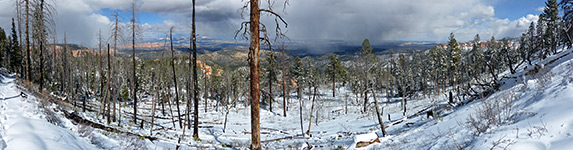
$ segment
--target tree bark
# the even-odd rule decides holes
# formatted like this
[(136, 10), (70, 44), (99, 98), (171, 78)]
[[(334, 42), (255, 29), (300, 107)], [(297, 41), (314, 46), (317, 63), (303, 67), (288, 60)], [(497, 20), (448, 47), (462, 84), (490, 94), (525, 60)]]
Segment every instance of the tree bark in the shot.
[(286, 96), (287, 98), (286, 89), (286, 79), (285, 62), (285, 50), (284, 48), (280, 48), (282, 49), (282, 55), (281, 53), (282, 61), (282, 82), (283, 98), (283, 114), (285, 118), (287, 115), (287, 105)]
[(135, 3), (133, 3), (132, 10), (132, 17), (131, 21), (132, 25), (132, 56), (133, 70), (132, 79), (133, 77), (132, 86), (132, 91), (133, 95), (132, 95), (134, 100), (133, 107), (134, 105), (133, 120), (134, 124), (137, 124), (137, 85), (136, 68), (135, 49), (135, 34), (136, 30), (135, 21)]
[(317, 87), (314, 87), (314, 93), (312, 98), (312, 102), (309, 121), (309, 126), (306, 132), (306, 134), (310, 136), (310, 132), (312, 121), (313, 114), (315, 102), (316, 95), (317, 89)]
[(259, 74), (260, 70), (259, 53), (260, 49), (259, 38), (260, 37), (259, 28), (260, 23), (259, 21), (260, 17), (259, 4), (259, 0), (250, 0), (250, 37), (249, 59), (250, 69), (250, 83), (251, 107), (251, 138), (252, 142), (251, 145), (251, 149), (257, 150), (261, 150), (260, 131), (260, 114), (259, 110), (260, 90), (260, 85)]
[[(107, 47), (107, 51), (108, 71), (108, 75), (107, 79), (106, 88), (105, 88), (107, 92), (106, 96), (107, 102), (106, 102), (108, 106), (108, 118), (107, 120), (109, 125), (111, 121), (111, 119), (109, 113), (109, 106), (111, 99), (111, 92), (110, 88), (111, 76), (111, 67), (110, 50), (110, 44), (107, 44), (108, 48)], [(114, 111), (114, 115), (115, 117), (115, 113)], [(115, 119), (114, 120), (115, 122)]]
[(31, 67), (31, 53), (30, 48), (29, 23), (29, 9), (30, 5), (29, 4), (29, 0), (25, 0), (25, 25), (26, 51), (26, 81), (29, 82), (30, 82)]
[(374, 99), (375, 103), (377, 118), (379, 122), (379, 124), (381, 128), (382, 134), (383, 132), (383, 137), (385, 137), (387, 133), (386, 133), (384, 125), (380, 114), (383, 113), (383, 108), (380, 113), (379, 108), (379, 107), (378, 103), (376, 99), (376, 96), (374, 91), (371, 91), (374, 93), (372, 94)]
[(175, 88), (175, 92), (176, 96), (175, 97), (175, 101), (177, 109), (177, 115), (179, 123), (179, 127), (182, 128), (183, 128), (181, 117), (180, 118), (181, 114), (179, 102), (179, 96), (177, 80), (175, 68), (174, 66), (176, 62), (175, 63), (174, 53), (172, 36), (172, 32), (173, 28), (171, 28), (170, 31), (170, 40), (171, 58), (172, 56), (171, 64), (173, 76), (173, 80)]
[(192, 13), (192, 38), (193, 57), (193, 62), (192, 60), (193, 66), (193, 89), (194, 95), (193, 93), (194, 105), (194, 123), (193, 138), (198, 139), (198, 126), (199, 122), (198, 113), (199, 110), (198, 105), (199, 102), (198, 97), (198, 88), (197, 67), (197, 57), (196, 40), (196, 36), (195, 15), (195, 4), (196, 4), (195, 0), (193, 0)]
[(363, 113), (366, 113), (367, 109), (368, 99), (368, 90), (364, 91), (364, 100)]
[(335, 83), (336, 79), (335, 81), (336, 72), (335, 68), (335, 64), (333, 61), (332, 66), (332, 93), (334, 98), (335, 96), (335, 87), (336, 87)]
[(40, 51), (40, 76), (39, 91), (41, 94), (43, 90), (44, 74), (44, 62), (43, 53), (45, 40), (44, 29), (45, 28), (43, 23), (44, 19), (44, 15), (43, 11), (44, 5), (44, 0), (41, 0), (40, 3), (40, 9), (39, 13), (40, 17), (39, 23), (40, 23), (39, 27), (40, 27), (39, 47)]

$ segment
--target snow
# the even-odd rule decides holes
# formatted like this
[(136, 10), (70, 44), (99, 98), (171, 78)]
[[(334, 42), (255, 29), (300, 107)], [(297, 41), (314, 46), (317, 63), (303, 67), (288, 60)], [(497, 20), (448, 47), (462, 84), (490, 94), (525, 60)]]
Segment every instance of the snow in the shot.
[[(538, 63), (546, 63), (550, 60), (559, 58), (558, 60), (544, 67), (548, 73), (529, 76), (524, 76), (526, 71), (524, 64), (519, 68), (520, 72), (513, 75), (506, 72), (502, 74), (508, 77), (518, 75), (517, 78), (505, 78), (502, 82), (506, 83), (497, 92), (486, 98), (475, 101), (467, 105), (456, 108), (441, 116), (442, 120), (425, 121), (420, 116), (408, 120), (412, 122), (420, 123), (420, 126), (411, 128), (403, 127), (391, 127), (387, 130), (394, 135), (393, 139), (377, 144), (376, 148), (387, 149), (455, 149), (459, 148), (476, 149), (513, 149), (526, 150), (567, 149), (573, 148), (573, 119), (571, 115), (573, 111), (571, 107), (573, 103), (573, 61), (572, 49), (569, 49)], [(486, 132), (476, 136), (472, 127), (467, 124), (468, 116), (475, 115), (484, 102), (504, 101), (513, 98), (508, 116), (501, 125), (491, 127)], [(527, 66), (530, 70), (534, 66)]]
[[(453, 107), (447, 104), (447, 98), (442, 94), (437, 96), (425, 97), (418, 95), (408, 101), (408, 109), (406, 116), (402, 115), (400, 104), (401, 98), (385, 99), (384, 93), (377, 93), (377, 99), (383, 112), (382, 117), (388, 135), (384, 137), (376, 136), (381, 134), (373, 105), (369, 105), (367, 112), (362, 112), (362, 99), (351, 93), (349, 89), (342, 87), (337, 91), (337, 97), (331, 97), (330, 88), (319, 89), (313, 120), (309, 120), (311, 103), (307, 94), (302, 97), (303, 106), (299, 107), (299, 101), (294, 94), (289, 95), (287, 117), (282, 116), (283, 109), (282, 97), (276, 97), (272, 113), (263, 106), (261, 110), (261, 140), (264, 149), (302, 149), (311, 146), (315, 149), (355, 149), (356, 144), (361, 141), (371, 141), (377, 138), (381, 141), (359, 149), (459, 149), (517, 149), (521, 150), (570, 149), (573, 145), (573, 108), (573, 56), (571, 48), (542, 61), (535, 61), (534, 64), (545, 64), (539, 74), (525, 75), (533, 66), (524, 64), (517, 68), (518, 72), (514, 74), (507, 72), (501, 73), (503, 84), (498, 91), (483, 99), (478, 99), (463, 106)], [(200, 117), (199, 142), (189, 136), (194, 131), (186, 129), (184, 134), (176, 121), (174, 126), (167, 103), (166, 114), (162, 114), (158, 105), (155, 124), (152, 135), (150, 131), (151, 125), (147, 122), (142, 129), (131, 123), (132, 106), (126, 105), (121, 107), (121, 123), (115, 122), (109, 123), (97, 112), (76, 112), (81, 116), (92, 121), (135, 134), (157, 137), (157, 141), (150, 141), (97, 129), (91, 129), (80, 124), (74, 124), (59, 113), (54, 114), (61, 122), (53, 124), (48, 121), (45, 108), (55, 110), (55, 104), (43, 106), (41, 101), (29, 94), (28, 98), (19, 97), (20, 90), (9, 75), (3, 75), (0, 84), (0, 148), (11, 149), (174, 149), (180, 137), (184, 137), (179, 145), (184, 149), (246, 149), (250, 144), (250, 107), (242, 103), (229, 109), (226, 128), (223, 132), (226, 111), (221, 105), (217, 112), (215, 104), (210, 99), (205, 113), (204, 99), (200, 100), (199, 113)], [(499, 104), (501, 121), (479, 134), (468, 122), (469, 116), (475, 116), (483, 110), (487, 103)], [(150, 120), (153, 96), (148, 96), (138, 106), (139, 117)], [(409, 118), (405, 117), (428, 107), (434, 106), (435, 119), (420, 115)], [(88, 104), (98, 108), (98, 100), (90, 99)], [(181, 102), (181, 113), (185, 112), (186, 102)], [(311, 122), (310, 135), (302, 135), (309, 127)], [(301, 108), (303, 113), (302, 128), (299, 113)], [(347, 113), (344, 105), (345, 101), (349, 103)], [(173, 104), (173, 116), (178, 114)], [(391, 124), (399, 121), (403, 123)], [(512, 107), (501, 107), (505, 105)]]
[(12, 150), (35, 149), (33, 150), (48, 149), (68, 150), (89, 149), (97, 149), (97, 148), (64, 125), (59, 125), (59, 126), (49, 123), (46, 119), (44, 114), (42, 114), (35, 97), (31, 96), (24, 98), (20, 96), (20, 90), (15, 86), (13, 78), (2, 76), (0, 87), (0, 149)]

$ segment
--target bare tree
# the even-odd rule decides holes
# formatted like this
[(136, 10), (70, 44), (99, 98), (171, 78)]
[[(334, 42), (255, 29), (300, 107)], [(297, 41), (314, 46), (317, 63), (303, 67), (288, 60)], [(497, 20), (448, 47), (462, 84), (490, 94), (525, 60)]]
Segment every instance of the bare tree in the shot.
[(36, 19), (38, 19), (39, 26), (38, 24), (39, 30), (39, 39), (40, 59), (40, 79), (39, 88), (40, 94), (43, 90), (44, 74), (44, 60), (43, 56), (44, 50), (45, 38), (44, 19), (44, 12), (43, 14), (44, 6), (44, 0), (40, 0), (39, 10), (38, 15), (40, 16)]
[(26, 81), (28, 82), (30, 81), (31, 63), (31, 56), (30, 45), (29, 26), (29, 15), (30, 17), (29, 11), (30, 5), (29, 0), (25, 0), (25, 25), (26, 51)]
[[(108, 55), (112, 55), (112, 56), (111, 56), (114, 61), (107, 62), (110, 63), (114, 63), (115, 61), (115, 54), (117, 51), (117, 45), (119, 41), (122, 37), (121, 36), (122, 29), (120, 25), (119, 24), (119, 15), (117, 11), (116, 10), (112, 16), (114, 19), (114, 21), (111, 25), (112, 29), (112, 33), (113, 45), (114, 54), (113, 55), (108, 51)], [(117, 120), (118, 122), (118, 126), (121, 122), (121, 119), (117, 119), (116, 118), (116, 100), (114, 100), (113, 103), (113, 120), (115, 121)], [(113, 67), (115, 65), (111, 65), (110, 68), (112, 74), (115, 74), (115, 71)], [(119, 108), (118, 112), (121, 112), (121, 106), (117, 107)], [(119, 118), (121, 118), (121, 113), (120, 113), (118, 114), (117, 114)], [(114, 87), (118, 87), (117, 84), (113, 83)], [(117, 90), (113, 90), (112, 93), (117, 93)], [(116, 88), (111, 88), (114, 89), (118, 89)], [(110, 82), (109, 79), (108, 82)]]
[(282, 62), (282, 82), (283, 100), (283, 114), (285, 118), (287, 115), (287, 106), (288, 104), (286, 100), (287, 95), (286, 92), (286, 72), (285, 67), (286, 69), (285, 61), (286, 49), (284, 45), (283, 43), (280, 48), (282, 53), (281, 52)]
[(192, 19), (192, 38), (193, 57), (192, 64), (193, 62), (193, 92), (194, 112), (194, 123), (193, 138), (198, 139), (198, 126), (199, 122), (198, 119), (198, 102), (199, 104), (198, 97), (198, 93), (199, 89), (198, 88), (197, 67), (197, 57), (196, 40), (196, 36), (195, 15), (195, 7), (196, 3), (195, 0), (193, 0)]
[(133, 104), (134, 109), (133, 116), (133, 120), (136, 125), (137, 123), (137, 85), (136, 68), (135, 49), (136, 28), (136, 18), (135, 9), (136, 1), (134, 0), (132, 3), (132, 17), (131, 21), (132, 35), (132, 58), (133, 70), (132, 82), (132, 90), (134, 103)]
[[(259, 56), (260, 48), (260, 42), (261, 40), (272, 50), (271, 44), (269, 39), (268, 39), (266, 27), (265, 25), (259, 22), (260, 18), (260, 13), (265, 12), (275, 16), (276, 29), (276, 33), (277, 37), (286, 37), (281, 31), (278, 19), (279, 19), (287, 26), (286, 22), (282, 18), (281, 16), (276, 13), (272, 10), (273, 3), (272, 0), (267, 0), (269, 9), (259, 9), (259, 0), (251, 0), (244, 5), (242, 10), (250, 10), (250, 21), (241, 23), (241, 29), (235, 33), (235, 37), (244, 27), (243, 37), (247, 38), (247, 34), (250, 35), (250, 40), (249, 55), (250, 77), (251, 117), (251, 137), (252, 141), (251, 145), (251, 149), (261, 149), (260, 142), (260, 114), (259, 110), (260, 96), (260, 78), (259, 80), (260, 68)], [(246, 31), (246, 26), (248, 26), (250, 30)], [(285, 7), (288, 2), (289, 1), (285, 1)], [(262, 31), (263, 38), (260, 36)]]
[(183, 128), (181, 117), (180, 118), (181, 114), (179, 103), (179, 96), (177, 80), (175, 68), (175, 63), (176, 63), (174, 55), (173, 43), (172, 34), (174, 27), (171, 27), (170, 30), (170, 43), (171, 55), (172, 59), (171, 60), (171, 64), (173, 75), (173, 81), (175, 88), (175, 92), (176, 96), (175, 97), (175, 101), (177, 109), (177, 115), (179, 122), (179, 127), (182, 128)]

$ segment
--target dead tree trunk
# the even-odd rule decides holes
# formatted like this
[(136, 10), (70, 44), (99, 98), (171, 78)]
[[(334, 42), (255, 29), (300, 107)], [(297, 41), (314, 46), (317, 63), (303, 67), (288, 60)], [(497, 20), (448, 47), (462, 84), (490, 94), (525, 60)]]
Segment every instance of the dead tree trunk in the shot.
[(132, 29), (132, 62), (133, 66), (132, 87), (132, 91), (133, 95), (132, 95), (134, 100), (133, 107), (134, 105), (133, 120), (134, 124), (137, 124), (137, 86), (136, 68), (135, 49), (135, 40), (136, 34), (135, 36), (136, 29), (135, 10), (135, 3), (134, 1), (132, 8), (132, 17), (131, 21)]
[(39, 21), (40, 25), (39, 24), (40, 30), (39, 44), (40, 54), (40, 76), (39, 91), (41, 94), (43, 90), (44, 78), (44, 62), (43, 53), (44, 49), (45, 37), (44, 28), (45, 28), (43, 23), (44, 19), (44, 11), (43, 13), (44, 5), (44, 0), (40, 0), (40, 9), (39, 13), (40, 17)]
[(372, 93), (375, 103), (377, 118), (379, 122), (379, 124), (381, 128), (383, 135), (383, 137), (385, 137), (387, 133), (386, 134), (385, 128), (383, 122), (381, 118), (381, 113), (383, 113), (383, 107), (381, 111), (379, 111), (379, 107), (378, 103), (376, 99), (376, 96), (374, 91), (371, 91), (374, 93)]
[(317, 87), (314, 87), (314, 93), (312, 98), (312, 102), (310, 114), (309, 121), (309, 126), (306, 132), (306, 134), (310, 136), (310, 132), (312, 121), (313, 114), (315, 102), (316, 95), (317, 89)]
[(195, 15), (195, 4), (196, 4), (195, 0), (193, 0), (192, 13), (192, 38), (193, 57), (193, 62), (192, 60), (193, 66), (193, 86), (194, 112), (194, 123), (193, 138), (198, 139), (198, 125), (199, 123), (198, 118), (198, 102), (199, 104), (198, 97), (198, 92), (197, 63), (197, 57), (196, 40), (196, 36)]
[(173, 76), (173, 80), (175, 88), (175, 101), (177, 109), (177, 115), (179, 122), (179, 127), (182, 128), (183, 128), (182, 124), (180, 108), (179, 103), (179, 96), (177, 80), (176, 73), (174, 65), (177, 62), (175, 62), (173, 44), (172, 36), (173, 26), (170, 30), (170, 44), (171, 54), (172, 59), (171, 64)]
[(31, 69), (31, 52), (30, 48), (29, 23), (29, 15), (30, 17), (29, 11), (30, 3), (29, 5), (29, 0), (25, 0), (25, 26), (26, 52), (26, 81), (29, 82), (30, 82)]
[[(156, 94), (153, 98), (152, 101), (152, 116), (151, 121), (150, 136), (154, 135), (153, 134), (154, 121), (155, 117), (156, 105), (157, 102), (155, 102), (159, 99), (158, 95), (159, 97), (159, 90), (158, 92), (157, 87), (158, 86), (154, 85), (154, 88), (153, 88)], [(152, 78), (155, 78), (155, 73), (153, 73), (152, 76)]]
[[(105, 88), (107, 92), (106, 96), (108, 107), (108, 120), (107, 118), (108, 124), (110, 124), (109, 107), (111, 106), (109, 106), (111, 99), (111, 92), (110, 88), (111, 76), (111, 67), (110, 50), (110, 44), (106, 45), (108, 46), (107, 53), (108, 53), (107, 57), (108, 65), (108, 76), (107, 83)], [(114, 115), (115, 117), (115, 112)], [(115, 119), (114, 120), (115, 122)]]
[(305, 132), (304, 134), (303, 122), (302, 111), (303, 107), (302, 103), (302, 99), (299, 98), (299, 102), (300, 110), (299, 108), (300, 120), (301, 129), (301, 133), (304, 137)]
[(173, 111), (171, 105), (172, 107), (171, 100), (171, 88), (166, 88), (168, 89), (167, 100), (171, 116), (172, 124), (175, 129), (176, 126), (174, 118)]
[(259, 75), (260, 69), (259, 54), (260, 48), (259, 39), (260, 35), (259, 31), (260, 21), (259, 23), (260, 15), (259, 4), (259, 0), (250, 0), (250, 21), (249, 25), (250, 29), (250, 39), (249, 58), (250, 72), (250, 83), (251, 107), (251, 138), (252, 142), (251, 145), (251, 149), (257, 150), (261, 150), (260, 135), (260, 120), (259, 116), (260, 114), (259, 110), (260, 90), (260, 85)]
[(364, 93), (364, 100), (363, 113), (366, 113), (367, 111), (368, 97), (368, 91), (370, 90), (365, 90)]
[(332, 81), (332, 93), (334, 98), (335, 96), (335, 87), (336, 89), (335, 80), (336, 82), (335, 78), (336, 76), (336, 72), (335, 68), (336, 66), (333, 62), (332, 67), (332, 77), (331, 75)]
[(285, 118), (287, 115), (287, 105), (286, 96), (287, 98), (286, 89), (286, 79), (285, 62), (285, 52), (284, 46), (282, 49), (281, 47), (282, 53), (282, 82), (283, 98), (283, 114)]

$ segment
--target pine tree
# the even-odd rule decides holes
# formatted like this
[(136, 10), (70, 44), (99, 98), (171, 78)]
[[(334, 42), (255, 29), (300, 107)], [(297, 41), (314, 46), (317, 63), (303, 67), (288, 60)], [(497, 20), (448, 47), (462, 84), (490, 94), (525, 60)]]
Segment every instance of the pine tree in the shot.
[(546, 49), (546, 53), (545, 51), (544, 54), (543, 58), (546, 58), (548, 54), (552, 53), (556, 53), (558, 42), (559, 36), (558, 38), (559, 21), (560, 17), (558, 16), (559, 14), (558, 5), (557, 0), (548, 0), (549, 1), (545, 2), (546, 5), (544, 11), (542, 15), (545, 16), (547, 27), (544, 37), (544, 38), (548, 43), (549, 49)]
[(330, 62), (328, 68), (327, 66), (327, 71), (329, 75), (330, 73), (330, 78), (332, 82), (332, 89), (333, 97), (337, 96), (336, 95), (335, 89), (336, 87), (336, 81), (339, 80), (343, 80), (343, 79), (346, 75), (346, 69), (342, 64), (339, 59), (339, 56), (335, 54), (332, 54), (330, 57)]
[(14, 20), (12, 17), (12, 26), (11, 30), (12, 30), (11, 36), (10, 49), (9, 47), (10, 65), (10, 70), (12, 70), (14, 72), (19, 72), (22, 66), (22, 59), (20, 47), (18, 39), (18, 34), (17, 36)]
[(573, 42), (572, 35), (573, 37), (573, 0), (561, 0), (561, 1), (559, 4), (561, 7), (563, 11), (563, 18), (562, 28), (561, 28), (564, 32), (565, 37), (567, 37), (563, 39), (567, 41), (563, 41), (570, 47), (572, 46)]
[(472, 49), (470, 52), (470, 60), (472, 67), (471, 66), (472, 69), (471, 74), (477, 79), (484, 69), (484, 67), (483, 67), (485, 62), (483, 54), (483, 50), (480, 44), (480, 39), (481, 41), (479, 34), (475, 34), (477, 35), (474, 37)]
[(547, 27), (545, 16), (546, 15), (542, 14), (539, 17), (539, 18), (536, 25), (536, 31), (534, 43), (537, 55), (537, 57), (541, 57), (544, 60), (546, 55), (544, 54), (547, 48), (547, 41), (544, 37), (546, 32)]
[(363, 75), (361, 75), (362, 82), (360, 92), (364, 92), (364, 96), (363, 113), (366, 113), (367, 109), (368, 100), (367, 89), (371, 88), (372, 84), (371, 75), (372, 72), (374, 67), (373, 66), (376, 62), (376, 57), (372, 52), (373, 48), (370, 43), (368, 39), (365, 39), (362, 44), (362, 54), (361, 59), (363, 63), (361, 64), (362, 66), (362, 71)]
[(291, 75), (297, 83), (298, 84), (297, 89), (297, 95), (299, 98), (300, 99), (302, 98), (301, 91), (300, 91), (304, 77), (305, 68), (303, 67), (303, 63), (300, 57), (296, 57), (293, 63), (294, 63), (291, 69), (290, 73)]
[(500, 64), (499, 57), (499, 45), (495, 39), (495, 38), (493, 35), (491, 39), (488, 43), (488, 49), (485, 54), (485, 58), (487, 61), (487, 65), (488, 71), (492, 77), (493, 79), (493, 83), (496, 84), (498, 80), (497, 76), (497, 72), (499, 68)]
[(5, 55), (8, 50), (9, 45), (7, 37), (5, 33), (5, 30), (0, 27), (0, 67), (4, 67), (4, 63)]
[(527, 60), (529, 65), (531, 65), (531, 59), (532, 55), (536, 52), (535, 43), (535, 25), (532, 21), (528, 29), (523, 38), (523, 41), (521, 45), (524, 49), (523, 50), (525, 54), (524, 59), (525, 60)]
[(269, 56), (266, 59), (268, 65), (266, 69), (266, 72), (268, 80), (268, 97), (269, 111), (273, 112), (272, 111), (272, 104), (274, 100), (274, 97), (272, 93), (273, 82), (277, 81), (278, 69), (278, 64), (276, 60), (276, 55), (271, 51)]
[[(455, 38), (453, 33), (450, 33), (449, 40), (446, 51), (446, 57), (447, 57), (446, 61), (448, 72), (447, 70), (450, 86), (453, 88), (457, 83), (458, 85), (458, 80), (457, 75), (458, 71), (457, 71), (460, 65), (460, 59), (461, 51), (459, 47), (459, 45)], [(449, 93), (449, 102), (453, 104), (453, 98), (451, 90)]]

